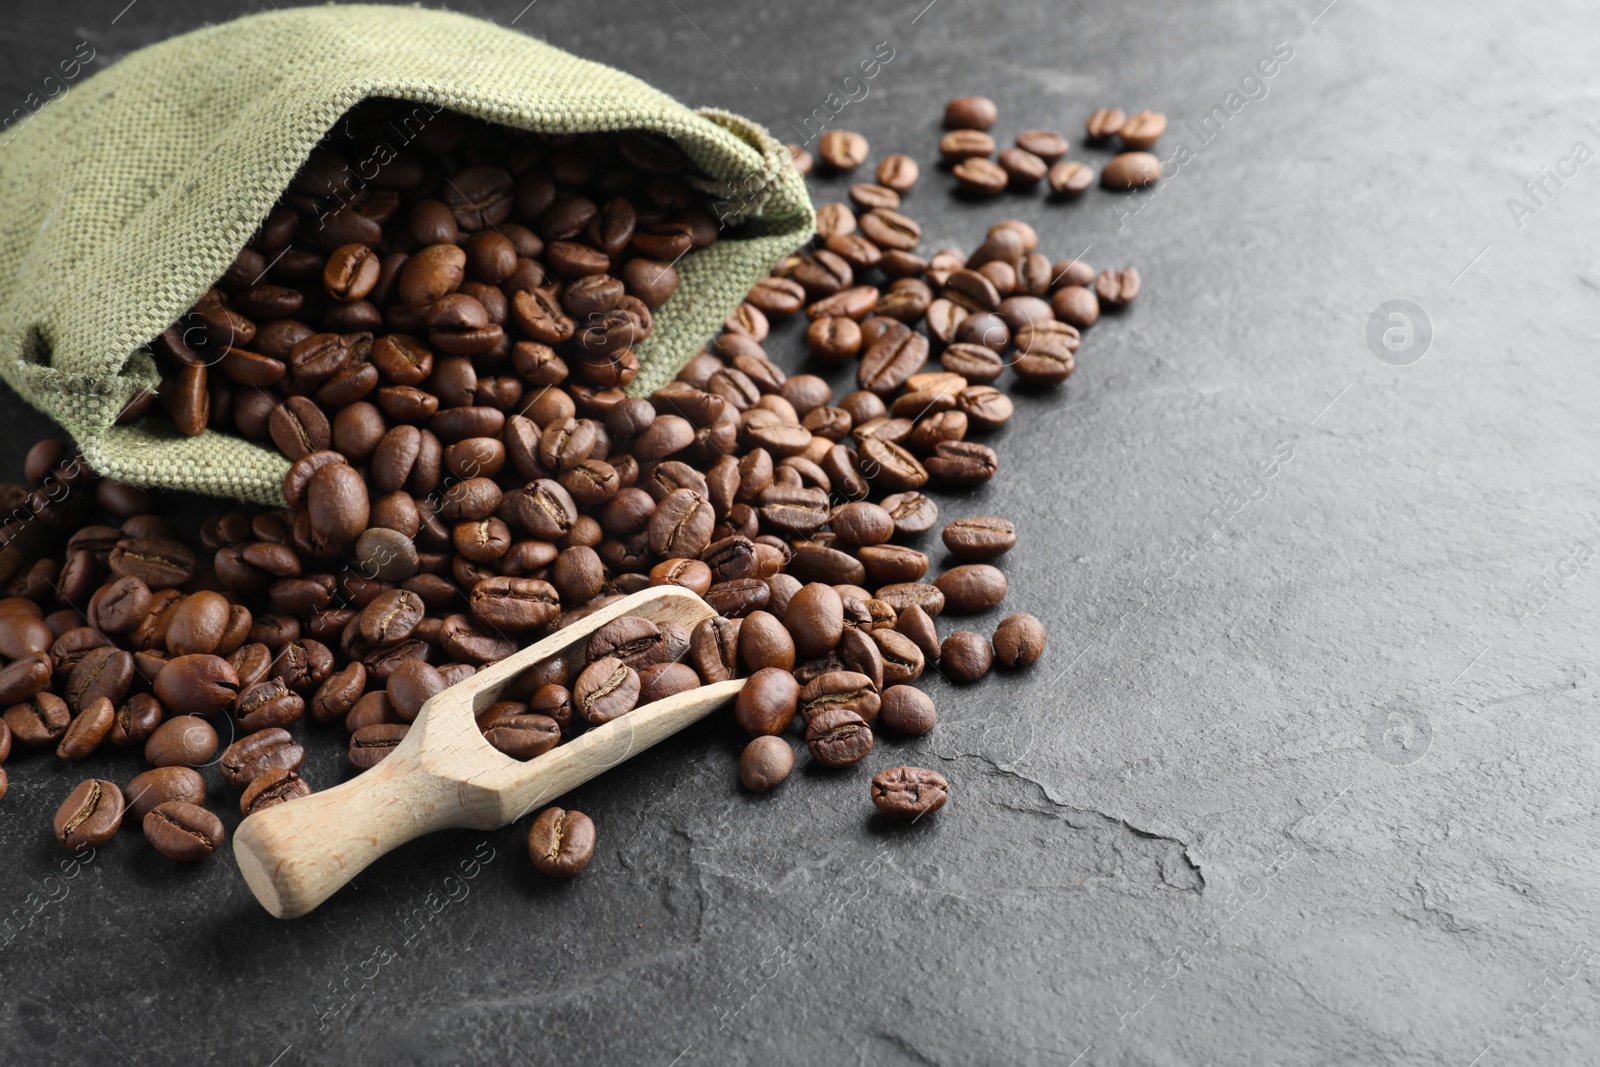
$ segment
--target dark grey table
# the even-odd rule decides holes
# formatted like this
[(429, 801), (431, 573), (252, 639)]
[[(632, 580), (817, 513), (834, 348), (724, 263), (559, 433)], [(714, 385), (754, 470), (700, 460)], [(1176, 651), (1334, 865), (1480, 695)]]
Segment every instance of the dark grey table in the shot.
[[(281, 924), (257, 909), (227, 856), (180, 871), (126, 835), (66, 879), (43, 826), (80, 771), (15, 757), (0, 823), (0, 1060), (8, 1064), (599, 1063), (1420, 1063), (1453, 1066), (1591, 1061), (1596, 1019), (1596, 610), (1597, 182), (1592, 16), (1581, 4), (1293, 2), (752, 4), (683, 0), (633, 4), (511, 0), (462, 6), (637, 74), (689, 102), (744, 111), (790, 139), (854, 68), (883, 41), (894, 56), (833, 122), (922, 160), (927, 176), (910, 201), (932, 244), (974, 245), (1002, 211), (1032, 221), (1051, 255), (1141, 268), (1146, 288), (1132, 313), (1094, 328), (1065, 395), (1030, 396), (1001, 440), (1002, 477), (946, 512), (1007, 514), (1022, 528), (1007, 609), (1034, 611), (1051, 627), (1049, 655), (1028, 676), (934, 690), (942, 725), (919, 742), (883, 742), (883, 757), (935, 765), (954, 782), (950, 807), (907, 831), (872, 818), (864, 776), (803, 773), (772, 796), (742, 795), (726, 728), (697, 728), (572, 795), (600, 826), (597, 860), (573, 885), (532, 873), (519, 828), (439, 835), (388, 857), (310, 918)], [(970, 91), (999, 102), (1002, 134), (1043, 125), (1076, 134), (1094, 106), (1162, 109), (1178, 171), (1142, 201), (1095, 191), (1070, 206), (1017, 195), (987, 206), (956, 202), (933, 164), (942, 102)], [(96, 0), (11, 8), (0, 21), (0, 101), (7, 110), (84, 40), (101, 62), (252, 5)], [(6, 477), (46, 421), (4, 397)], [(333, 745), (318, 745), (308, 775), (326, 785), (341, 776)], [(789, 334), (772, 353), (795, 366), (801, 351)], [(126, 760), (90, 766), (124, 779)]]

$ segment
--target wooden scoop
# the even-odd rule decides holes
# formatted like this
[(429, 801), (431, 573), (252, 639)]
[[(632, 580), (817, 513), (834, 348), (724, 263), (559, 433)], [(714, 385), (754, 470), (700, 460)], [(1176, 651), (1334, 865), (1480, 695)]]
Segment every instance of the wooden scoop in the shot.
[(701, 718), (738, 694), (743, 679), (715, 683), (659, 700), (588, 731), (530, 761), (518, 761), (495, 750), (480, 732), (474, 717), (495, 702), (506, 685), (525, 668), (574, 647), (580, 659), (587, 636), (611, 620), (628, 614), (689, 629), (716, 612), (691, 591), (673, 585), (645, 589), (558, 631), (427, 700), (402, 742), (376, 766), (337, 787), (259, 811), (245, 819), (234, 836), (234, 856), (252, 892), (270, 914), (289, 919), (311, 911), (382, 854), (423, 834), (449, 827), (488, 829), (502, 827)]

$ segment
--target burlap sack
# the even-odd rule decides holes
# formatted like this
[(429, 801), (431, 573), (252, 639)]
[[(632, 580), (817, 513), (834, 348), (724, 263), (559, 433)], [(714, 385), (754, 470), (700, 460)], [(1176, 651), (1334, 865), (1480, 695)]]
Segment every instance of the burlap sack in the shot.
[(679, 261), (680, 289), (656, 316), (633, 391), (643, 393), (670, 379), (774, 261), (810, 236), (815, 219), (801, 179), (779, 143), (756, 124), (724, 112), (690, 109), (638, 80), (491, 22), (439, 11), (363, 5), (276, 10), (183, 35), (138, 51), (46, 103), (26, 124), (11, 130), (0, 158), (0, 377), (69, 431), (94, 469), (127, 482), (277, 504), (287, 464), (276, 452), (222, 432), (183, 438), (159, 410), (130, 427), (112, 425), (128, 398), (157, 384), (157, 370), (146, 346), (212, 285), (254, 233), (311, 149), (349, 108), (372, 95), (416, 101), (526, 130), (561, 133), (642, 129), (672, 136), (698, 168), (725, 224), (722, 240)]

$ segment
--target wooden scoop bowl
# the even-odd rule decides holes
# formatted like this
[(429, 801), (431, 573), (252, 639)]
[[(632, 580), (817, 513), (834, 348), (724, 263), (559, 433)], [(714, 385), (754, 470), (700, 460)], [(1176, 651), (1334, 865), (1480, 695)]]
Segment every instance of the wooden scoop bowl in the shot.
[(480, 732), (475, 716), (496, 701), (507, 684), (527, 667), (573, 648), (580, 659), (588, 636), (609, 621), (629, 614), (690, 629), (716, 612), (692, 592), (672, 585), (643, 590), (558, 631), (427, 700), (402, 742), (376, 766), (336, 787), (248, 815), (233, 838), (235, 859), (256, 899), (274, 916), (291, 919), (311, 911), (382, 854), (425, 833), (451, 827), (490, 829), (504, 826), (699, 719), (738, 694), (743, 679), (710, 684), (654, 702), (588, 731), (527, 762), (515, 760), (494, 749)]

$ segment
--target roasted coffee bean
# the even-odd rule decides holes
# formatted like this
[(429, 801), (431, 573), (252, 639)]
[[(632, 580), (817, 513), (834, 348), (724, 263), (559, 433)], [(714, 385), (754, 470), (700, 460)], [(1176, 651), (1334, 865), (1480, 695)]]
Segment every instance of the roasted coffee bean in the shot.
[(636, 671), (618, 658), (608, 656), (591, 662), (578, 677), (573, 687), (573, 705), (585, 720), (596, 725), (604, 724), (630, 711), (637, 705), (640, 689), (640, 681)]
[(200, 773), (187, 766), (167, 766), (146, 771), (133, 778), (123, 790), (127, 814), (141, 824), (146, 814), (161, 804), (171, 800), (203, 805), (206, 795), (205, 783)]
[(540, 812), (530, 829), (528, 840), (529, 853), (535, 868), (545, 875), (556, 878), (570, 878), (581, 872), (593, 858), (596, 838), (593, 822), (581, 812), (551, 807)]
[(1094, 290), (1099, 302), (1108, 307), (1120, 309), (1133, 301), (1140, 289), (1140, 277), (1136, 268), (1127, 268), (1120, 270), (1104, 270), (1096, 277)]
[(216, 732), (206, 720), (195, 715), (184, 714), (167, 719), (151, 734), (144, 747), (145, 759), (156, 767), (184, 766), (193, 767), (206, 765), (216, 753), (219, 741)]
[(993, 565), (978, 563), (959, 566), (946, 571), (933, 584), (943, 595), (946, 608), (953, 613), (964, 614), (986, 611), (998, 605), (1005, 597), (1007, 590), (1006, 576)]
[(1045, 177), (1049, 166), (1044, 159), (1022, 148), (1011, 148), (1003, 150), (998, 154), (996, 162), (1007, 177), (1011, 188), (1025, 188), (1036, 184)]
[(990, 560), (1002, 555), (1016, 545), (1016, 528), (1009, 520), (986, 516), (954, 520), (946, 526), (941, 535), (944, 545), (953, 555), (970, 560)]
[(765, 792), (786, 780), (792, 771), (794, 763), (793, 750), (788, 741), (770, 734), (763, 734), (756, 737), (745, 746), (739, 761), (739, 781), (745, 788), (755, 792)]
[(99, 779), (86, 779), (77, 786), (62, 803), (54, 818), (53, 833), (57, 842), (70, 851), (103, 845), (114, 836), (121, 823), (124, 812), (124, 799), (121, 790), (113, 783)]
[(959, 440), (946, 440), (938, 443), (932, 454), (925, 458), (923, 465), (928, 473), (945, 485), (963, 487), (979, 485), (992, 479), (998, 467), (997, 457), (992, 449), (979, 442)]
[(1164, 115), (1146, 109), (1130, 116), (1117, 128), (1116, 135), (1127, 148), (1137, 150), (1148, 150), (1154, 146), (1166, 129), (1167, 121)]
[(240, 799), (240, 812), (247, 817), (257, 811), (311, 794), (310, 786), (294, 771), (279, 769), (265, 771), (245, 788)]
[(986, 130), (993, 126), (998, 117), (998, 110), (994, 102), (988, 98), (980, 96), (969, 96), (953, 99), (945, 107), (944, 124), (948, 129)]
[(805, 659), (825, 655), (838, 644), (844, 628), (843, 601), (830, 585), (814, 582), (803, 586), (791, 596), (785, 608), (783, 618), (785, 627), (792, 636), (793, 655)]
[(1099, 109), (1090, 114), (1086, 122), (1086, 135), (1089, 143), (1100, 143), (1117, 134), (1126, 120), (1125, 114), (1121, 109), (1111, 108), (1109, 109)]
[(225, 749), (219, 763), (224, 778), (236, 787), (243, 788), (262, 773), (270, 769), (297, 770), (304, 757), (304, 750), (285, 729), (272, 727), (247, 735)]
[(746, 681), (735, 702), (734, 715), (736, 722), (752, 736), (781, 734), (788, 728), (796, 712), (800, 689), (793, 675), (785, 667), (767, 667), (754, 671)]
[(410, 724), (380, 722), (358, 728), (353, 732), (347, 753), (347, 758), (350, 765), (358, 770), (365, 770), (375, 766), (401, 744), (410, 728)]
[(786, 626), (766, 610), (751, 611), (743, 618), (739, 633), (739, 658), (752, 673), (769, 668), (777, 668), (787, 672), (793, 667), (796, 655), (796, 645)]
[(1016, 146), (1052, 163), (1069, 153), (1069, 145), (1066, 139), (1059, 133), (1049, 130), (1029, 130), (1018, 134), (1015, 140)]
[(68, 761), (81, 759), (93, 752), (109, 734), (115, 719), (113, 703), (107, 697), (99, 697), (86, 704), (71, 722), (61, 739), (56, 750), (57, 757)]
[(882, 695), (880, 712), (877, 722), (890, 730), (906, 736), (920, 736), (929, 732), (936, 723), (936, 710), (932, 699), (920, 690), (908, 685), (900, 684), (888, 687)]
[(156, 698), (146, 693), (137, 693), (129, 697), (125, 703), (116, 709), (109, 737), (112, 744), (117, 747), (143, 746), (162, 721), (163, 710)]
[(885, 685), (899, 685), (913, 681), (921, 676), (925, 667), (925, 656), (917, 643), (905, 635), (887, 627), (875, 627), (866, 634), (876, 646), (882, 663), (882, 680)]
[(994, 656), (993, 648), (989, 641), (981, 635), (970, 631), (957, 631), (946, 637), (941, 645), (939, 663), (940, 671), (952, 681), (960, 683), (976, 682), (989, 672)]
[(498, 719), (484, 731), (484, 736), (495, 749), (515, 759), (524, 760), (532, 759), (554, 748), (560, 741), (561, 727), (554, 719), (541, 714), (512, 714)]
[(697, 672), (707, 683), (729, 680), (739, 675), (738, 651), (741, 620), (717, 616), (703, 620), (696, 626), (691, 636), (690, 662)]
[(825, 165), (836, 170), (850, 170), (864, 162), (870, 149), (866, 139), (858, 133), (838, 129), (825, 132), (818, 143), (818, 156)]
[(960, 129), (952, 131), (942, 136), (939, 143), (939, 150), (942, 158), (947, 164), (956, 165), (971, 159), (986, 159), (995, 152), (995, 142), (991, 136), (981, 131)]
[(851, 671), (836, 670), (825, 672), (803, 684), (800, 695), (798, 709), (802, 717), (809, 722), (828, 709), (844, 708), (868, 723), (879, 713), (880, 695), (867, 676)]
[(211, 654), (194, 654), (177, 657), (169, 661), (155, 680), (154, 690), (157, 698), (167, 710), (175, 714), (209, 714), (230, 707), (234, 702), (239, 686), (239, 679), (231, 664), (224, 658)]
[(196, 804), (172, 799), (161, 804), (143, 816), (142, 827), (145, 835), (158, 852), (170, 859), (183, 862), (196, 862), (205, 858), (221, 846), (225, 837), (224, 825), (217, 816)]
[(916, 536), (930, 531), (938, 520), (938, 508), (933, 500), (918, 492), (901, 492), (886, 497), (881, 505), (888, 513), (894, 524), (894, 532), (900, 536)]
[(902, 613), (912, 606), (920, 607), (930, 618), (935, 618), (944, 610), (945, 598), (940, 588), (934, 584), (918, 581), (890, 585), (879, 588), (875, 595), (895, 609), (897, 613)]
[(1151, 153), (1140, 151), (1129, 151), (1114, 157), (1101, 172), (1101, 184), (1107, 189), (1128, 190), (1146, 187), (1162, 177), (1162, 167), (1158, 158)]
[(1095, 171), (1087, 165), (1076, 161), (1062, 160), (1053, 164), (1047, 173), (1047, 178), (1052, 194), (1063, 199), (1074, 198), (1080, 195), (1093, 185), (1096, 177)]
[(844, 707), (834, 706), (818, 712), (809, 719), (806, 731), (806, 741), (813, 760), (822, 766), (833, 768), (848, 766), (858, 762), (871, 752), (874, 740), (872, 730), (856, 712)]
[(878, 810), (891, 818), (904, 821), (913, 821), (944, 806), (949, 796), (949, 785), (945, 778), (936, 772), (922, 768), (903, 766), (886, 769), (873, 777), (871, 785), (871, 798)]
[(908, 192), (917, 182), (919, 175), (919, 168), (914, 159), (904, 154), (896, 153), (885, 157), (878, 165), (876, 173), (879, 183), (887, 188), (900, 193)]
[(642, 706), (698, 688), (701, 682), (694, 669), (687, 664), (679, 662), (666, 662), (647, 665), (639, 670), (640, 682), (639, 706)]
[(151, 590), (181, 587), (193, 577), (196, 563), (194, 553), (181, 543), (163, 538), (128, 538), (118, 542), (111, 551), (108, 562), (112, 573), (119, 577), (133, 577), (139, 579)]
[(585, 659), (590, 663), (610, 657), (615, 658), (636, 670), (669, 660), (663, 629), (650, 620), (634, 616), (622, 616), (602, 626), (591, 634), (585, 647)]
[(1042, 623), (1034, 615), (1019, 613), (1005, 618), (996, 628), (993, 645), (996, 662), (1007, 667), (1027, 667), (1037, 661), (1043, 652), (1046, 636)]
[(105, 698), (116, 704), (121, 702), (133, 681), (135, 670), (133, 656), (124, 650), (109, 646), (103, 646), (89, 649), (71, 670), (65, 688), (65, 696), (69, 707), (75, 712), (80, 711), (98, 699)]

